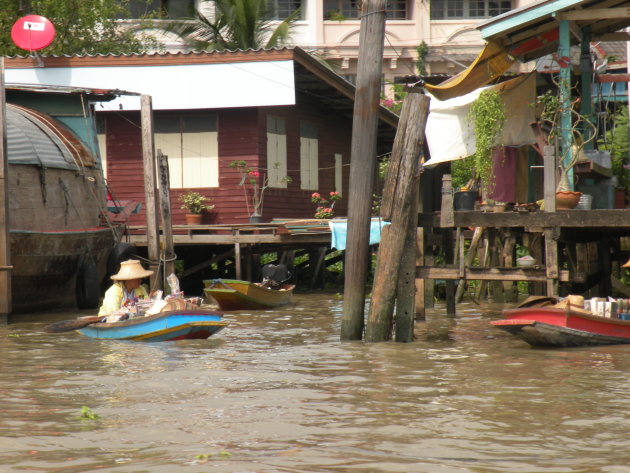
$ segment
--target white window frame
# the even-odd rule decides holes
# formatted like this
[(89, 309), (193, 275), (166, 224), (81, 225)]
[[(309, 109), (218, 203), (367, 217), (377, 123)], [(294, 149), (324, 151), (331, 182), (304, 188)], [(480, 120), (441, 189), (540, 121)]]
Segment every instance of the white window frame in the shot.
[[(219, 186), (218, 128), (216, 114), (207, 114), (205, 115), (165, 115), (156, 117), (154, 136), (155, 136), (155, 149), (160, 151), (168, 157), (170, 184), (172, 189), (197, 188), (215, 188)], [(202, 131), (194, 130), (187, 130), (187, 121), (208, 119), (207, 129)], [(166, 131), (160, 129), (160, 119), (166, 119), (171, 120), (171, 127)]]
[(318, 173), (319, 169), (318, 154), (318, 132), (317, 125), (311, 122), (305, 121), (300, 121), (300, 188), (303, 190), (318, 190)]
[(335, 191), (342, 195), (343, 179), (343, 156), (339, 152), (334, 154), (335, 186)]
[(271, 115), (267, 115), (267, 169), (268, 183), (269, 187), (280, 188), (287, 188), (288, 183), (286, 179), (287, 173), (287, 149), (286, 122), (285, 118), (275, 116)]

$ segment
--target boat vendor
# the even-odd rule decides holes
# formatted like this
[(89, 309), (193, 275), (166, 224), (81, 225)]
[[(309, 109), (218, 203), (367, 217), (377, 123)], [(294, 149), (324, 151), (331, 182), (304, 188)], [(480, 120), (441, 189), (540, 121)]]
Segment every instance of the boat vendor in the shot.
[(147, 289), (141, 284), (143, 279), (152, 275), (154, 272), (143, 268), (139, 260), (128, 260), (121, 263), (119, 272), (111, 277), (114, 282), (110, 288), (105, 292), (104, 299), (98, 314), (100, 316), (108, 316), (107, 322), (117, 321), (127, 313), (127, 309), (135, 305), (137, 301), (150, 298)]

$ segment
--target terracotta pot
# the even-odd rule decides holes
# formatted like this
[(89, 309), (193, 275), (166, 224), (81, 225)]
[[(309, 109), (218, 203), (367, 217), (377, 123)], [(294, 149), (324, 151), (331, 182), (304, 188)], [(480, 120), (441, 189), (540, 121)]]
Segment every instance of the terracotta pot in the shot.
[(582, 194), (581, 192), (573, 191), (556, 191), (556, 209), (561, 210), (574, 209), (577, 205)]
[(191, 225), (197, 225), (201, 224), (202, 216), (202, 214), (185, 214), (186, 224)]

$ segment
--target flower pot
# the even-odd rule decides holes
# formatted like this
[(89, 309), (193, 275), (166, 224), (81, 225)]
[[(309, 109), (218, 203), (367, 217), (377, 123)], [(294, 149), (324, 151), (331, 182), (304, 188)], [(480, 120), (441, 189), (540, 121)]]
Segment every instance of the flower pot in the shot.
[(197, 225), (201, 224), (202, 216), (202, 214), (185, 214), (186, 224), (189, 225)]
[(573, 191), (556, 191), (556, 209), (561, 210), (574, 209), (577, 205), (582, 194), (581, 192)]
[(253, 224), (260, 223), (264, 222), (263, 221), (263, 216), (258, 214), (251, 214), (249, 218), (249, 222)]
[(458, 191), (454, 193), (453, 202), (455, 210), (474, 210), (475, 203), (478, 195), (477, 191)]

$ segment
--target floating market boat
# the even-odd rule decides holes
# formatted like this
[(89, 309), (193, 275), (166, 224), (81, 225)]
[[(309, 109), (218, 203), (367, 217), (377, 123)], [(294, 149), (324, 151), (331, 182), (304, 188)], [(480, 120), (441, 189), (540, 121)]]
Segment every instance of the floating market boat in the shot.
[(533, 346), (550, 347), (573, 347), (630, 343), (630, 320), (623, 320), (616, 318), (600, 316), (576, 306), (567, 307), (539, 306), (510, 309), (503, 310), (504, 320), (491, 321), (492, 325), (516, 336)]
[(220, 279), (204, 280), (204, 292), (207, 298), (215, 300), (220, 309), (225, 311), (255, 309), (269, 309), (287, 304), (291, 301), (295, 285), (289, 284), (281, 284), (278, 289), (270, 289), (258, 283), (253, 283), (248, 281)]
[(161, 312), (155, 315), (135, 317), (127, 320), (111, 323), (93, 322), (94, 318), (86, 317), (86, 325), (78, 330), (80, 334), (99, 339), (127, 340), (152, 342), (181, 340), (188, 339), (206, 339), (220, 331), (228, 325), (227, 321), (223, 320), (222, 313), (214, 310), (198, 309), (190, 310), (177, 310)]

